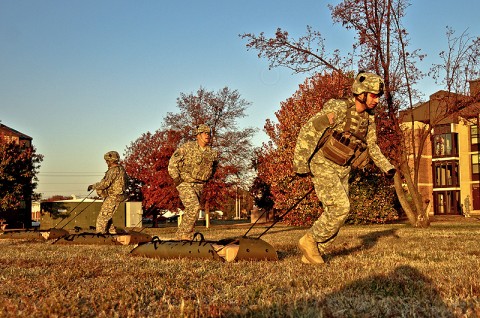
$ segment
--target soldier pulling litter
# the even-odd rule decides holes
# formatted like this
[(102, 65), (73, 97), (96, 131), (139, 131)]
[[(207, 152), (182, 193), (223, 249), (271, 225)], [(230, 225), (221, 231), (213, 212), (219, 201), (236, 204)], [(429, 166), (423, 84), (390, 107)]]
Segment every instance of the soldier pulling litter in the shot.
[(104, 177), (101, 181), (91, 185), (89, 185), (87, 191), (96, 190), (98, 195), (105, 198), (96, 222), (96, 233), (106, 233), (115, 234), (116, 232), (112, 219), (114, 214), (117, 210), (120, 203), (126, 200), (127, 175), (124, 168), (119, 163), (120, 157), (117, 151), (109, 151), (104, 156), (108, 169)]
[(298, 245), (303, 254), (302, 259), (303, 263), (324, 264), (322, 256), (328, 246), (333, 242), (350, 211), (350, 204), (348, 195), (349, 189), (348, 179), (351, 168), (364, 167), (369, 156), (381, 170), (389, 176), (393, 176), (396, 171), (394, 167), (382, 153), (377, 144), (376, 128), (373, 110), (377, 105), (384, 90), (384, 83), (382, 78), (375, 74), (361, 71), (356, 77), (351, 89), (354, 97), (346, 99), (332, 99), (326, 102), (322, 110), (309, 119), (300, 131), (295, 148), (293, 166), (296, 173), (302, 175), (311, 175), (312, 180), (317, 196), (322, 203), (324, 211), (320, 217), (299, 241)]
[(196, 127), (196, 140), (188, 142), (180, 146), (173, 154), (169, 161), (168, 172), (173, 179), (181, 201), (185, 207), (181, 222), (176, 233), (176, 240), (192, 240), (194, 235), (194, 225), (200, 211), (204, 185), (207, 181), (213, 177), (217, 164), (218, 153), (210, 147), (211, 137), (211, 129), (207, 124), (202, 124)]

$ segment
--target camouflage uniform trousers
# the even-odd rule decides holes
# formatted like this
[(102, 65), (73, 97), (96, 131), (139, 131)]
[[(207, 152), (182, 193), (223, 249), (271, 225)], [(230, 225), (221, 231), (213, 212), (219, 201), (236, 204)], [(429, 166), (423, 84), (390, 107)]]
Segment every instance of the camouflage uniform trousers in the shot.
[[(115, 196), (109, 196), (104, 199), (103, 205), (102, 203), (101, 209), (96, 221), (96, 233), (116, 233), (116, 230), (113, 224), (112, 218), (122, 200), (121, 200)], [(107, 230), (108, 227), (108, 232)]]
[(348, 178), (349, 180), (350, 167), (345, 167), (334, 164), (326, 163), (320, 164), (310, 165), (313, 176), (312, 180), (314, 185), (317, 196), (322, 203), (324, 211), (318, 219), (309, 230), (318, 244), (319, 252), (324, 253), (327, 247), (333, 243), (341, 227), (344, 223), (350, 211), (349, 188)]
[(178, 227), (175, 237), (179, 240), (182, 239), (193, 239), (194, 229), (195, 223), (198, 217), (199, 211), (201, 207), (200, 200), (202, 195), (204, 183), (196, 183), (182, 182), (177, 188), (179, 193), (179, 197), (182, 202), (184, 206), (184, 213), (182, 216), (182, 220)]

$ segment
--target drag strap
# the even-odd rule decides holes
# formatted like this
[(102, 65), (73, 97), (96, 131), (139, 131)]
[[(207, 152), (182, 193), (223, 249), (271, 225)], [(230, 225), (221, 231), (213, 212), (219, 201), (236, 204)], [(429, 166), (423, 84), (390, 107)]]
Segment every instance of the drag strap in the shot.
[[(289, 208), (276, 220), (263, 232), (255, 239), (259, 239), (267, 232), (277, 223), (282, 220), (283, 220), (283, 218), (301, 202), (315, 189), (313, 187), (308, 191), (297, 201), (296, 201), (294, 205), (293, 205)], [(245, 238), (248, 232), (242, 237)]]

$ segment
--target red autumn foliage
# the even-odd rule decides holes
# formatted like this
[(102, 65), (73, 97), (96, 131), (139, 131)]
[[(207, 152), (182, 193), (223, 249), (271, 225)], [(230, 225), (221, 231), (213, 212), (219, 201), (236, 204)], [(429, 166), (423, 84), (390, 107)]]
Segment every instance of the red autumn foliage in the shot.
[(191, 140), (195, 140), (195, 129), (199, 124), (206, 123), (212, 128), (212, 147), (219, 152), (219, 164), (214, 176), (206, 185), (204, 189), (205, 210), (220, 209), (227, 201), (227, 197), (234, 197), (236, 188), (244, 186), (241, 181), (247, 179), (252, 153), (251, 137), (256, 130), (252, 128), (238, 129), (237, 119), (245, 116), (245, 109), (250, 103), (244, 100), (236, 90), (231, 90), (226, 87), (215, 93), (202, 88), (195, 93), (186, 94), (182, 93), (177, 100), (178, 113), (168, 113), (164, 120), (164, 129), (157, 130), (154, 134), (147, 132), (129, 146), (126, 152), (124, 163), (129, 176), (141, 182), (144, 208), (148, 209), (152, 208), (174, 210), (183, 207), (178, 197), (178, 193), (168, 172), (168, 161), (175, 150), (179, 145)]
[(143, 204), (146, 209), (154, 208), (175, 210), (179, 205), (178, 195), (172, 180), (168, 174), (167, 168), (169, 160), (181, 138), (180, 134), (174, 131), (162, 131), (158, 130), (153, 134), (149, 132), (145, 133), (135, 141), (130, 144), (125, 153), (124, 165), (127, 173), (130, 177), (140, 181), (142, 185)]
[[(269, 143), (263, 144), (258, 154), (257, 163), (258, 174), (257, 178), (270, 186), (270, 191), (275, 203), (274, 209), (284, 211), (295, 204), (309, 189), (313, 187), (310, 178), (302, 178), (294, 175), (292, 164), (295, 145), (299, 131), (305, 122), (322, 108), (324, 103), (329, 99), (347, 96), (348, 92), (345, 88), (350, 87), (352, 78), (348, 78), (325, 73), (308, 79), (302, 84), (294, 95), (281, 104), (280, 110), (275, 113), (278, 123), (268, 120), (264, 128), (270, 139)], [(300, 225), (311, 224), (318, 216), (321, 211), (319, 201), (313, 191), (297, 208), (285, 216), (285, 221), (293, 225)]]

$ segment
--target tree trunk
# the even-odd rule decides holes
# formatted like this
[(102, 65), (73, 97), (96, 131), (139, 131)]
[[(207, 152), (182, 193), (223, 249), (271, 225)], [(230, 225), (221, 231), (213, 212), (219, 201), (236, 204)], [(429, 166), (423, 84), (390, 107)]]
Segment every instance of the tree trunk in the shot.
[[(419, 192), (411, 177), (410, 169), (405, 160), (403, 162), (400, 166), (400, 171), (401, 175), (398, 173), (395, 175), (394, 182), (396, 192), (400, 203), (406, 214), (410, 224), (415, 227), (427, 227), (429, 224), (428, 218), (425, 214), (426, 212), (423, 206), (422, 196)], [(403, 184), (401, 176), (402, 175), (407, 187), (407, 193), (403, 188)], [(408, 199), (407, 194), (411, 195), (410, 196), (410, 200)]]
[(408, 200), (406, 193), (403, 189), (403, 186), (400, 175), (398, 173), (395, 175), (394, 182), (395, 188), (397, 196), (401, 205), (403, 209), (406, 214), (410, 224), (415, 225), (416, 223), (416, 217), (415, 213), (412, 209)]

